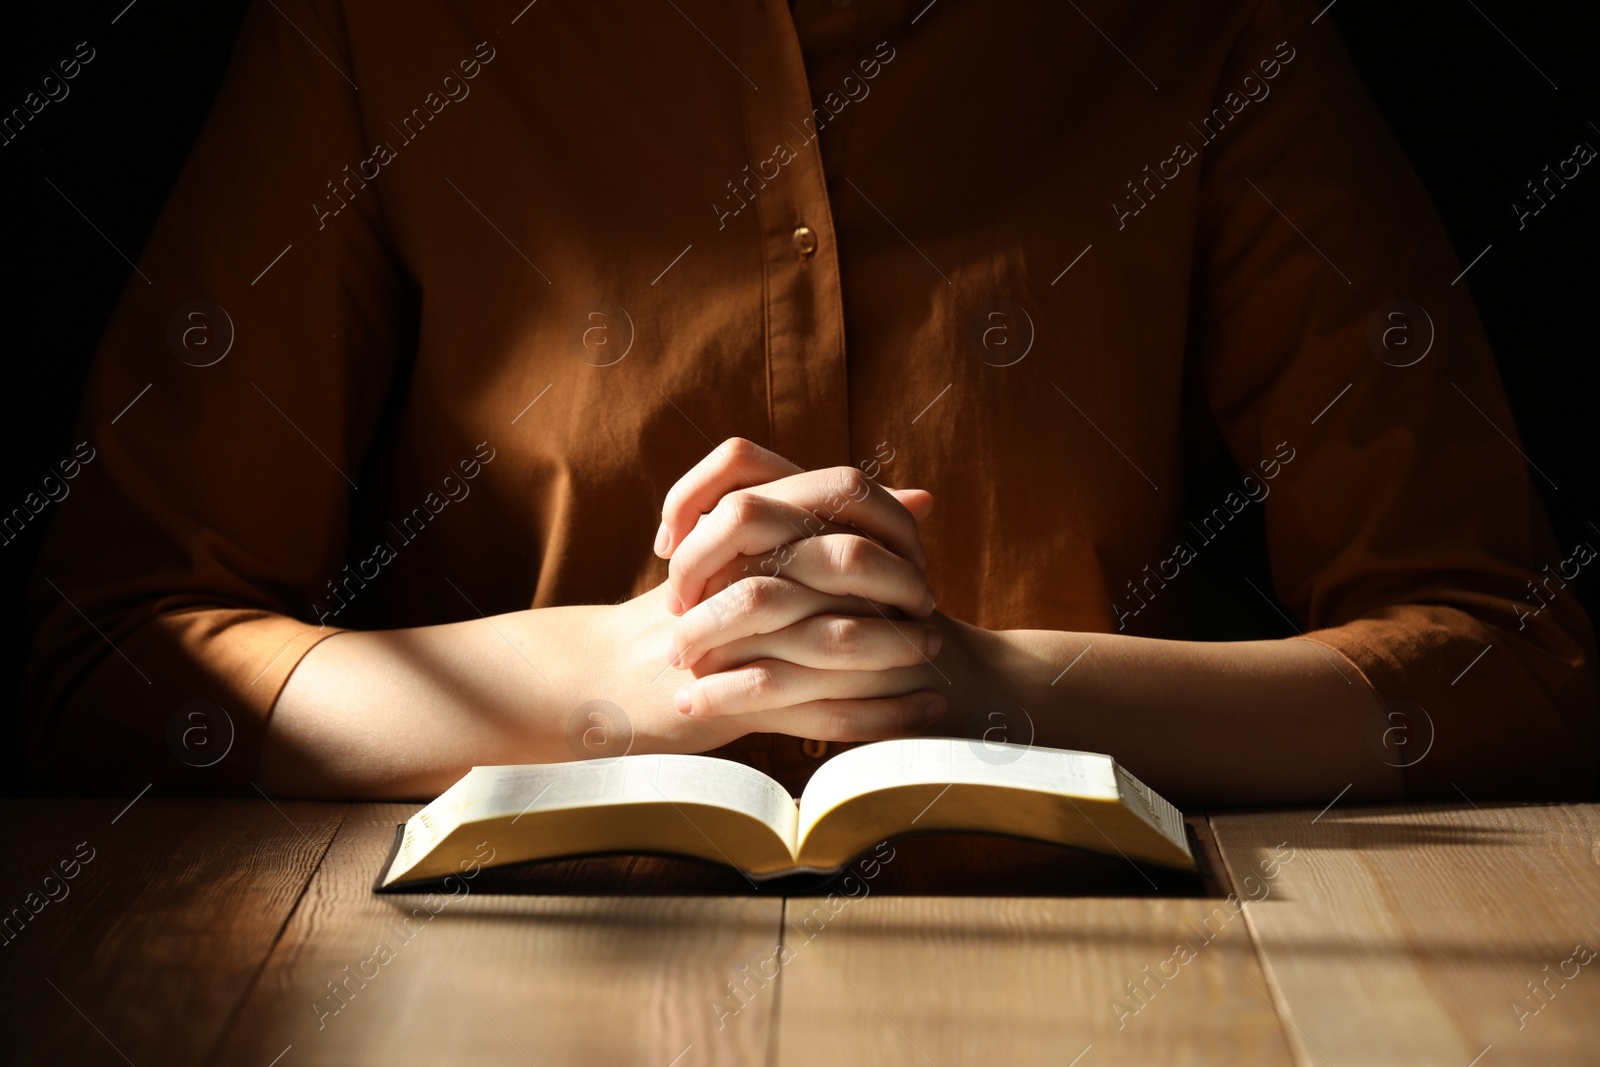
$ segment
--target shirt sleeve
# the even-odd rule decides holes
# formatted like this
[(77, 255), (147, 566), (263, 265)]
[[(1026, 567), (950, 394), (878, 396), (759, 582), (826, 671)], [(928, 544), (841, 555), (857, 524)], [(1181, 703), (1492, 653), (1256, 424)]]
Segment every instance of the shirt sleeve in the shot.
[(1275, 473), (1264, 505), (1271, 572), (1279, 599), (1336, 668), (1376, 691), (1382, 717), (1406, 728), (1407, 756), (1387, 761), (1406, 763), (1406, 792), (1412, 798), (1585, 795), (1594, 787), (1597, 745), (1593, 633), (1587, 616), (1565, 583), (1573, 565), (1551, 536), (1490, 352), (1456, 260), (1430, 201), (1355, 75), (1330, 23), (1310, 24), (1316, 9), (1292, 0), (1267, 0), (1253, 9), (1219, 75), (1218, 102), (1232, 116), (1202, 154), (1195, 294), (1196, 348), (1212, 415), (1244, 470)]
[[(94, 360), (77, 431), (86, 459), (48, 534), (31, 591), (35, 636), (23, 692), (31, 772), (41, 787), (124, 793), (152, 784), (170, 791), (250, 790), (268, 717), (281, 687), (307, 650), (337, 629), (320, 623), (314, 604), (328, 600), (344, 564), (350, 503), (396, 371), (404, 323), (414, 320), (414, 293), (384, 235), (377, 190), (367, 190), (332, 218), (312, 206), (333, 201), (346, 168), (369, 154), (356, 101), (359, 78), (337, 8), (319, 0), (279, 0), (250, 7), (214, 108), (126, 288)], [(197, 700), (223, 709), (194, 717)]]

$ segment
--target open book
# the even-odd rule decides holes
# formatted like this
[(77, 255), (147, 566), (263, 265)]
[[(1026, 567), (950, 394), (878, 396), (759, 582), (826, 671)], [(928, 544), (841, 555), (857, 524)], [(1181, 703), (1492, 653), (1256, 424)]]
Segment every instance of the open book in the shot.
[(746, 765), (709, 756), (654, 754), (557, 764), (476, 767), (400, 828), (394, 852), (377, 882), (379, 891), (438, 880), (478, 863), (492, 865), (608, 853), (660, 853), (690, 856), (738, 868), (753, 879), (834, 872), (885, 839), (935, 831), (996, 833), (1121, 854), (1134, 861), (1195, 869), (1180, 812), (1105, 755), (959, 739), (913, 738), (879, 742), (847, 750), (820, 766), (797, 801), (777, 781)]

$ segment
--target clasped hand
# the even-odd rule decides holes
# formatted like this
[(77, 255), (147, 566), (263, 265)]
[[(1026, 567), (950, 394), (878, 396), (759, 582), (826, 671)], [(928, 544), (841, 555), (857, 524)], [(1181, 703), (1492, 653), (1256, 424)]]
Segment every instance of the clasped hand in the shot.
[(763, 730), (825, 740), (869, 740), (917, 733), (944, 714), (947, 700), (929, 684), (938, 674), (929, 668), (943, 645), (918, 528), (934, 503), (926, 491), (885, 488), (853, 466), (807, 471), (750, 441), (735, 438), (718, 447), (675, 484), (667, 495), (654, 550), (670, 561), (668, 581), (654, 591), (662, 609), (676, 617), (662, 661), (682, 678), (673, 703), (689, 719), (718, 719), (737, 735)]

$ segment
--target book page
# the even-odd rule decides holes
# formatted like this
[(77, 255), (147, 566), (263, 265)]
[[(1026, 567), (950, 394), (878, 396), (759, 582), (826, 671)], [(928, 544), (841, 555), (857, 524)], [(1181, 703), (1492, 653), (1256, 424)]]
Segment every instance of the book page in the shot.
[(777, 782), (748, 766), (717, 758), (670, 754), (650, 754), (584, 762), (477, 767), (408, 821), (383, 883), (447, 874), (468, 858), (474, 842), (490, 847), (501, 862), (613, 851), (657, 850), (707, 859), (766, 873), (792, 865), (797, 813), (795, 802)]
[(875, 743), (842, 753), (816, 771), (801, 800), (797, 866), (809, 869), (833, 869), (881, 841), (902, 835), (941, 832), (1002, 834), (1121, 854), (1126, 858), (1192, 869), (1194, 862), (1175, 810), (1164, 818), (1154, 793), (1133, 788), (1131, 775), (1120, 784), (1113, 759), (1101, 754), (982, 742), (963, 738), (916, 738)]
[(1110, 758), (1100, 754), (993, 743), (961, 738), (911, 738), (880, 742), (847, 750), (824, 764), (809, 781), (800, 800), (798, 834), (801, 841), (823, 815), (853, 797), (883, 789), (909, 785), (959, 783), (1004, 786), (1117, 800), (1118, 786)]
[(770, 825), (783, 840), (794, 841), (796, 804), (785, 789), (768, 776), (748, 766), (724, 759), (674, 754), (644, 754), (607, 760), (533, 765), (476, 767), (429, 808), (447, 806), (460, 821), (516, 816), (562, 808), (639, 803), (703, 804), (734, 809)]
[(1165, 835), (1174, 839), (1185, 839), (1182, 814), (1169, 802), (1118, 764), (1115, 771), (1124, 800), (1128, 807)]

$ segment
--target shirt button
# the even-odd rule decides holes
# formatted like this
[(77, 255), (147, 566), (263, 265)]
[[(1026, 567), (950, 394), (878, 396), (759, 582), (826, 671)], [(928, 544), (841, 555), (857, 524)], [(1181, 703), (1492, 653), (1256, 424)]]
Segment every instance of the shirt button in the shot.
[(795, 248), (802, 257), (810, 257), (816, 251), (818, 244), (817, 234), (808, 227), (802, 225), (794, 230), (792, 237)]
[(808, 739), (804, 739), (802, 743), (802, 750), (806, 756), (812, 759), (821, 759), (826, 755), (828, 747), (827, 741)]

